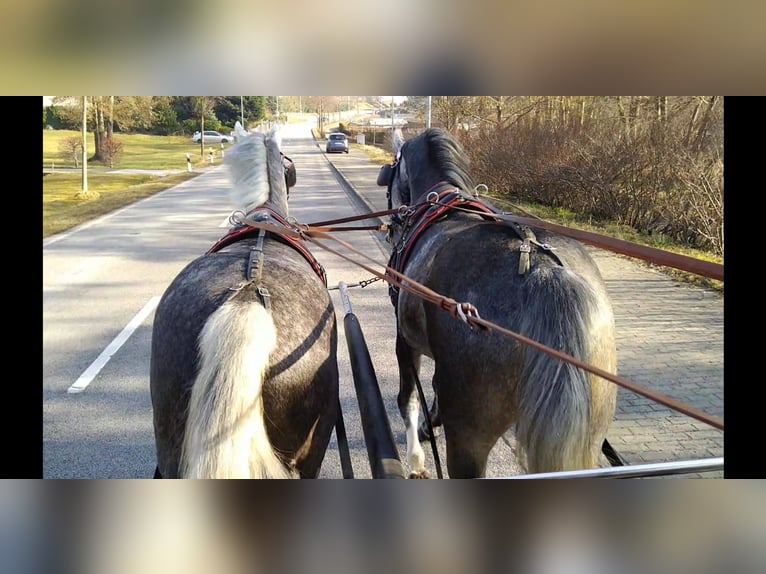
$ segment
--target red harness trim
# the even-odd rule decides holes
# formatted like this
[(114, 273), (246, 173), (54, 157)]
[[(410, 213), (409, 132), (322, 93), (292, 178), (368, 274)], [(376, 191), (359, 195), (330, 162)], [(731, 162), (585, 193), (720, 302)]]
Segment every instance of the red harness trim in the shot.
[(417, 223), (402, 254), (393, 252), (389, 265), (397, 271), (402, 272), (413, 246), (421, 234), (435, 221), (441, 217), (454, 206), (458, 205), (463, 209), (469, 209), (479, 213), (496, 214), (493, 210), (486, 205), (463, 194), (458, 189), (451, 189), (440, 192), (435, 202), (423, 205), (409, 217), (416, 219)]
[[(327, 279), (325, 271), (323, 267), (304, 244), (302, 239), (296, 238), (291, 236), (266, 232), (276, 239), (291, 246), (299, 252), (309, 263), (326, 286), (327, 284)], [(257, 233), (259, 230), (250, 226), (245, 225), (231, 229), (225, 236), (220, 239), (208, 250), (208, 254), (218, 251), (224, 247)], [(246, 218), (257, 212), (263, 212), (267, 213), (269, 217), (286, 227), (292, 227), (278, 212), (266, 207), (259, 207), (248, 213)]]

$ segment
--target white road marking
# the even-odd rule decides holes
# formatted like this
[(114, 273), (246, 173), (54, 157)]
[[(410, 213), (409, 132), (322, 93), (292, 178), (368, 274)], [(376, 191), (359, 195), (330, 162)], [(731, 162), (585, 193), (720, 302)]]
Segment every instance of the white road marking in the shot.
[(108, 362), (109, 360), (128, 339), (149, 314), (153, 311), (160, 301), (160, 296), (154, 296), (144, 307), (98, 357), (83, 373), (71, 387), (66, 392), (70, 394), (82, 392), (92, 381)]

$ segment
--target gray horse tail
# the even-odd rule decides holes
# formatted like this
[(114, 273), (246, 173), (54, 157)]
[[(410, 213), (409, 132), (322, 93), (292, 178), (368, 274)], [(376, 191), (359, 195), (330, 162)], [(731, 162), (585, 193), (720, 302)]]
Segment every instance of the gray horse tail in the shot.
[(276, 345), (276, 333), (272, 317), (262, 306), (255, 304), (239, 304), (235, 301), (228, 301), (209, 317), (199, 337), (199, 371), (192, 390), (181, 458), (181, 477), (186, 478), (293, 478), (274, 451), (267, 437), (263, 411), (262, 386), (270, 355)]
[[(613, 413), (616, 390), (611, 383), (556, 357), (522, 344), (522, 364), (516, 437), (529, 473), (597, 468), (600, 447)], [(525, 311), (520, 328), (521, 333), (538, 342), (610, 372), (615, 372), (616, 358), (614, 339), (614, 322), (611, 305), (605, 293), (599, 293), (572, 271), (562, 267), (547, 268), (540, 266), (533, 269), (525, 282), (523, 303)]]

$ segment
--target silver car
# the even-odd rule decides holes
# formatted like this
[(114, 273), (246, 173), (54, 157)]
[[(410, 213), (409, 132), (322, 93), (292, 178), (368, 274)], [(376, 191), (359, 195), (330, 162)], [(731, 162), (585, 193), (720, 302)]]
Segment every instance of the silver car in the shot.
[[(214, 143), (228, 143), (234, 140), (230, 136), (226, 136), (216, 131), (210, 131), (206, 130), (204, 133), (204, 142), (213, 144)], [(192, 139), (193, 143), (199, 143), (201, 138), (201, 133), (198, 131), (194, 134)]]
[(326, 144), (326, 153), (349, 153), (349, 145), (347, 136), (342, 133), (331, 133)]

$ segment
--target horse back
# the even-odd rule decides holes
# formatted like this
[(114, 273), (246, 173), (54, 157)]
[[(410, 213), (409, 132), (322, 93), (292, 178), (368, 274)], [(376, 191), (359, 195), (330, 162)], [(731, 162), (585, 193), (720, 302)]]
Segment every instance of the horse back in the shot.
[[(534, 229), (537, 242), (550, 246), (551, 252), (534, 246), (529, 254), (530, 266), (526, 272), (520, 272), (522, 240), (514, 230), (501, 223), (472, 220), (444, 226), (434, 226), (427, 247), (412, 256), (411, 266), (419, 269), (420, 278), (415, 278), (431, 289), (460, 303), (472, 303), (482, 318), (503, 328), (516, 332), (530, 329), (530, 325), (548, 324), (549, 342), (554, 341), (568, 314), (582, 298), (592, 308), (591, 317), (604, 317), (592, 320), (604, 329), (603, 337), (613, 348), (614, 330), (611, 303), (600, 271), (585, 246), (573, 239)], [(435, 305), (425, 304), (414, 295), (402, 293), (399, 304), (400, 328), (417, 347), (433, 358), (453, 362), (456, 356), (471, 356), (467, 361), (476, 372), (507, 368), (508, 357), (515, 356), (523, 349), (522, 344), (502, 333), (481, 331), (455, 319)], [(563, 351), (563, 342), (556, 347)]]

